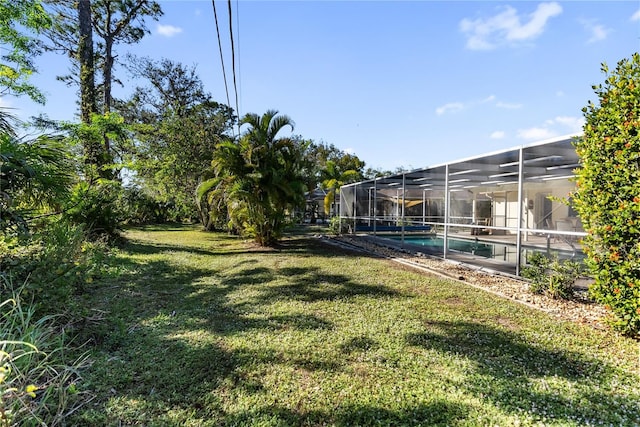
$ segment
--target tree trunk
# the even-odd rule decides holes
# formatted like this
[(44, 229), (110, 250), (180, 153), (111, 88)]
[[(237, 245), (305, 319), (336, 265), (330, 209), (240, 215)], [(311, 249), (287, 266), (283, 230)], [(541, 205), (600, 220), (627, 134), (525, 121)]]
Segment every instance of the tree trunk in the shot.
[(96, 112), (94, 62), (91, 10), (90, 0), (79, 0), (77, 5), (79, 24), (79, 32), (78, 57), (80, 64), (80, 81), (81, 103), (81, 121), (86, 124), (90, 124), (91, 120), (91, 115)]
[(113, 52), (113, 40), (110, 36), (105, 39), (105, 55), (103, 69), (104, 99), (103, 100), (104, 103), (103, 108), (103, 113), (109, 113), (111, 109), (112, 99), (111, 93), (112, 89), (112, 72), (114, 63)]

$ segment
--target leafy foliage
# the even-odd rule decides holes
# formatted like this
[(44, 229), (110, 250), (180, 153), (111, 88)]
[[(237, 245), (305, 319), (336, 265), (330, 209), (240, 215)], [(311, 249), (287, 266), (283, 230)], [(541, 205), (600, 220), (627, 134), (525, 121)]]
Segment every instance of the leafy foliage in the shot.
[(0, 44), (3, 48), (0, 65), (0, 96), (8, 94), (20, 95), (25, 94), (38, 103), (44, 103), (44, 95), (33, 85), (29, 82), (29, 78), (36, 70), (31, 58), (40, 53), (40, 46), (38, 40), (23, 32), (25, 30), (38, 33), (51, 26), (51, 20), (39, 0), (25, 0), (21, 1), (0, 1)]
[[(157, 2), (148, 0), (102, 0), (87, 2), (90, 6), (88, 13), (79, 13), (78, 2), (71, 0), (45, 0), (54, 19), (54, 24), (47, 32), (49, 43), (47, 48), (70, 57), (72, 74), (57, 77), (69, 85), (79, 84), (83, 93), (83, 86), (89, 81), (93, 82), (97, 72), (101, 70), (102, 78), (94, 88), (98, 93), (93, 95), (97, 104), (95, 112), (107, 113), (111, 111), (112, 93), (112, 84), (122, 84), (114, 75), (113, 71), (118, 57), (113, 50), (117, 44), (136, 44), (149, 32), (145, 21), (149, 18), (156, 20), (164, 13)], [(94, 45), (89, 49), (94, 55), (94, 59), (83, 70), (80, 63), (86, 61), (82, 54), (83, 44), (89, 37)], [(90, 80), (83, 74), (92, 74)]]
[[(68, 356), (65, 332), (52, 322), (52, 317), (35, 318), (33, 308), (25, 304), (21, 296), (21, 287), (10, 292), (11, 297), (0, 303), (0, 322), (3, 326), (0, 330), (0, 426), (31, 425), (59, 425), (63, 423), (67, 414), (71, 413), (84, 403), (82, 394), (77, 392), (76, 383), (80, 379), (78, 371), (86, 366), (86, 356), (74, 359)], [(10, 284), (2, 277), (2, 287), (5, 292)]]
[[(328, 182), (336, 173), (339, 181), (342, 172), (351, 170), (357, 173), (346, 178), (348, 182), (356, 181), (362, 178), (362, 173), (365, 163), (356, 156), (352, 154), (344, 152), (332, 144), (322, 143), (324, 142), (316, 143), (310, 140), (304, 141), (299, 137), (300, 142), (305, 144), (307, 148), (304, 153), (303, 174), (307, 188), (310, 193), (317, 189), (321, 189), (325, 190), (330, 187), (340, 183), (338, 182)], [(309, 218), (311, 223), (315, 223), (319, 212), (319, 205), (316, 199), (307, 204), (307, 209), (305, 213)], [(325, 192), (324, 204), (331, 204), (336, 197), (336, 189)], [(328, 207), (325, 214), (330, 214)]]
[(528, 258), (528, 265), (522, 269), (522, 276), (531, 280), (530, 290), (534, 293), (539, 294), (545, 294), (553, 298), (569, 299), (574, 295), (573, 284), (580, 274), (581, 270), (580, 264), (571, 260), (560, 260), (556, 257), (549, 257), (540, 252), (536, 252)]
[(171, 206), (165, 203), (160, 202), (150, 195), (143, 189), (133, 186), (122, 188), (118, 202), (123, 215), (123, 222), (126, 224), (133, 224), (137, 225), (144, 224), (160, 224), (168, 221), (173, 210)]
[(251, 126), (238, 142), (232, 141), (222, 142), (216, 149), (212, 164), (215, 177), (201, 184), (198, 193), (200, 204), (204, 201), (219, 211), (222, 206), (226, 207), (231, 228), (254, 238), (259, 245), (272, 245), (279, 238), (286, 223), (287, 214), (303, 206), (306, 187), (302, 174), (305, 145), (295, 138), (278, 138), (277, 134), (286, 126), (294, 127), (292, 120), (284, 115), (278, 115), (277, 111), (269, 110), (261, 117), (255, 114), (246, 114), (240, 122)]
[(129, 129), (125, 123), (123, 117), (116, 113), (108, 113), (106, 114), (92, 114), (90, 123), (63, 123), (61, 127), (69, 133), (69, 140), (74, 145), (82, 148), (82, 158), (84, 165), (83, 170), (79, 171), (88, 182), (97, 179), (112, 179), (117, 178), (125, 155), (130, 149), (131, 141)]
[(329, 224), (328, 229), (331, 234), (338, 235), (348, 233), (353, 229), (353, 219), (347, 218), (342, 218), (338, 216), (331, 217)]
[(73, 189), (64, 216), (75, 224), (84, 225), (89, 235), (93, 237), (104, 236), (111, 239), (117, 237), (119, 228), (124, 219), (123, 213), (119, 208), (118, 200), (121, 193), (121, 185), (119, 181), (101, 179), (91, 183), (84, 181), (78, 183)]
[(22, 285), (21, 296), (33, 305), (39, 315), (71, 314), (77, 306), (76, 296), (81, 293), (85, 285), (103, 273), (106, 250), (105, 245), (98, 240), (91, 243), (86, 241), (86, 234), (83, 227), (71, 224), (66, 221), (56, 221), (36, 233), (27, 240), (7, 239), (0, 240), (0, 276), (8, 283)]
[[(145, 87), (138, 87), (129, 100), (116, 102), (116, 107), (131, 125), (136, 141), (130, 155), (130, 166), (136, 173), (135, 178), (138, 184), (159, 203), (175, 207), (177, 219), (194, 219), (197, 211), (194, 195), (200, 182), (209, 177), (205, 175), (211, 164), (217, 144), (226, 139), (235, 120), (231, 108), (215, 102), (205, 90), (194, 69), (166, 59), (157, 62), (147, 58), (132, 58), (129, 67), (136, 76), (144, 78), (149, 84)], [(205, 226), (208, 220), (201, 218)]]
[(113, 73), (116, 57), (113, 51), (115, 45), (119, 43), (133, 44), (139, 42), (149, 31), (145, 24), (145, 18), (150, 17), (157, 21), (163, 13), (161, 7), (157, 2), (150, 0), (97, 0), (91, 2), (95, 34), (101, 38), (102, 42), (98, 44), (103, 58), (101, 65), (103, 78), (103, 113), (111, 112)]
[(595, 281), (590, 290), (592, 296), (611, 310), (613, 327), (627, 335), (640, 336), (640, 139), (638, 132), (640, 125), (640, 54), (635, 53), (630, 59), (621, 60), (611, 74), (607, 66), (603, 64), (602, 71), (607, 75), (604, 85), (593, 86), (600, 103), (590, 102), (583, 110), (586, 120), (583, 137), (576, 141), (576, 147), (582, 166), (577, 171), (577, 189), (572, 196), (576, 208), (588, 233), (583, 243)]
[[(336, 195), (341, 186), (350, 183), (355, 182), (362, 179), (362, 175), (361, 170), (364, 166), (364, 162), (360, 162), (355, 165), (350, 164), (348, 156), (353, 156), (346, 154), (341, 162), (329, 160), (326, 164), (326, 168), (322, 172), (322, 188), (328, 190), (324, 200), (324, 209), (326, 214), (330, 214), (331, 206), (334, 206), (333, 216), (337, 214), (336, 209)], [(353, 166), (357, 169), (346, 169)], [(344, 161), (345, 157), (347, 161)], [(355, 157), (355, 159), (360, 160)]]
[(0, 133), (0, 231), (5, 234), (11, 232), (20, 234), (28, 232), (28, 221), (38, 214), (52, 210), (57, 210), (66, 198), (73, 178), (73, 170), (74, 166), (64, 141), (59, 138), (44, 135), (31, 139), (19, 139), (8, 133)]

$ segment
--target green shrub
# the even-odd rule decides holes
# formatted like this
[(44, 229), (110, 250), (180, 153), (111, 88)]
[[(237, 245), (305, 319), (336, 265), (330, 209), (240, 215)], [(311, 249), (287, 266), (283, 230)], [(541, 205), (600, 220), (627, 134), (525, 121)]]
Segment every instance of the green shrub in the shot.
[(137, 187), (124, 187), (118, 202), (122, 213), (124, 223), (133, 225), (148, 224), (158, 224), (167, 222), (170, 216), (174, 217), (171, 203), (162, 202), (158, 201), (141, 189)]
[(576, 171), (576, 190), (572, 195), (573, 202), (588, 234), (582, 241), (595, 282), (590, 288), (590, 295), (611, 311), (611, 325), (617, 330), (627, 335), (640, 337), (640, 167), (640, 137), (638, 133), (640, 126), (640, 54), (636, 53), (631, 58), (620, 61), (612, 74), (604, 64), (602, 70), (607, 75), (604, 85), (593, 86), (600, 103), (591, 102), (583, 110), (586, 119), (583, 137), (576, 141), (576, 149), (582, 166)]
[[(49, 314), (72, 313), (77, 309), (76, 295), (83, 293), (85, 284), (104, 274), (108, 267), (108, 251), (106, 243), (96, 240), (88, 243), (83, 227), (71, 224), (65, 221), (58, 221), (37, 232), (27, 241), (0, 239), (0, 276), (13, 283), (25, 285), (22, 291), (23, 298), (32, 301), (39, 315)], [(0, 287), (1, 295), (6, 295), (7, 290)]]
[(338, 216), (332, 217), (329, 223), (329, 231), (331, 234), (338, 235), (348, 233), (353, 229), (353, 225), (354, 221), (347, 219), (342, 219)]
[[(76, 384), (79, 379), (79, 371), (86, 366), (86, 356), (74, 359), (68, 355), (65, 332), (56, 327), (50, 316), (35, 320), (33, 307), (24, 304), (20, 297), (20, 288), (12, 296), (0, 304), (0, 426), (29, 425), (58, 425), (64, 423), (65, 415), (83, 403), (84, 397), (76, 390)], [(11, 283), (4, 280), (4, 289), (11, 288)]]
[(118, 203), (122, 188), (120, 183), (116, 181), (106, 180), (101, 179), (91, 184), (82, 181), (74, 187), (64, 216), (74, 223), (84, 225), (87, 232), (93, 237), (103, 235), (113, 239), (117, 236), (120, 225), (124, 218), (124, 215)]
[(21, 235), (28, 234), (31, 220), (39, 215), (53, 211), (57, 211), (61, 202), (66, 199), (72, 180), (73, 163), (67, 146), (60, 139), (43, 135), (36, 138), (17, 138), (6, 132), (0, 132), (0, 233), (7, 235)]
[(540, 252), (536, 252), (528, 257), (528, 265), (522, 269), (521, 275), (531, 281), (530, 289), (533, 293), (540, 294), (544, 294), (556, 298), (569, 299), (573, 297), (574, 293), (573, 285), (575, 281), (580, 275), (581, 271), (581, 267), (579, 263), (569, 260), (560, 260), (556, 257), (549, 257)]

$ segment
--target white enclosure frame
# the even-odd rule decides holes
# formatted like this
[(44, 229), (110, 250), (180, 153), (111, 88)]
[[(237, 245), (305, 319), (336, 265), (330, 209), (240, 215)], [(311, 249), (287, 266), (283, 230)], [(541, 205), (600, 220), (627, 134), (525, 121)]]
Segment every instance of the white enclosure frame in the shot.
[(340, 188), (340, 221), (348, 221), (352, 233), (361, 233), (399, 240), (401, 246), (418, 250), (413, 241), (421, 236), (425, 239), (438, 239), (437, 245), (425, 247), (424, 251), (447, 259), (452, 258), (518, 275), (528, 256), (533, 251), (553, 252), (560, 257), (582, 259), (583, 255), (580, 240), (586, 234), (577, 215), (567, 201), (575, 187), (573, 183), (574, 170), (580, 166), (573, 142), (576, 136), (570, 135), (425, 168), (346, 185)]

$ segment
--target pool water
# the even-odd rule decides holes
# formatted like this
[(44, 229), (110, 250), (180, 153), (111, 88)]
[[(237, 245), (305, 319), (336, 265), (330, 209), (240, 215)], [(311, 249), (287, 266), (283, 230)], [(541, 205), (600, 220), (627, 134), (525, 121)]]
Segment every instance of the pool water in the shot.
[[(482, 256), (488, 258), (492, 258), (497, 251), (504, 255), (508, 245), (500, 245), (460, 239), (449, 239), (449, 250)], [(406, 243), (425, 247), (442, 252), (444, 245), (444, 238), (432, 236), (431, 237), (417, 236), (404, 236), (404, 242)], [(401, 236), (384, 236), (387, 238), (399, 241), (403, 240)]]
[[(517, 262), (517, 251), (515, 245), (511, 245), (496, 243), (480, 242), (472, 240), (449, 238), (449, 251), (462, 253), (514, 263)], [(405, 243), (424, 247), (426, 252), (436, 255), (443, 254), (444, 238), (435, 236), (404, 236)], [(585, 257), (584, 253), (579, 250), (575, 252), (551, 249), (551, 253), (555, 254), (560, 259), (572, 259), (579, 261)], [(523, 247), (523, 256), (527, 259), (528, 255), (534, 252), (538, 252), (544, 249), (531, 247)], [(401, 241), (403, 237), (396, 235), (383, 237), (394, 240)]]

